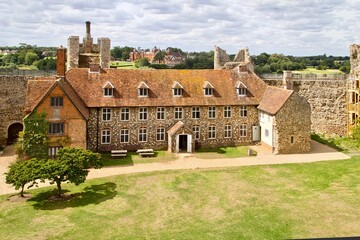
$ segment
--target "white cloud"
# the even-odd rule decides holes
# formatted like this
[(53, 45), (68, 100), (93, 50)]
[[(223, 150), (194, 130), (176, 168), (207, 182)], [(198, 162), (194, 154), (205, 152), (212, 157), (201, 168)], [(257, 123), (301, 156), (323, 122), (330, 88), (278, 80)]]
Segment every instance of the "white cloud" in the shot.
[(68, 36), (75, 35), (83, 36), (85, 32), (85, 26), (84, 22), (88, 20), (92, 22), (92, 34), (94, 38), (101, 37), (110, 37), (113, 45), (127, 46), (150, 48), (156, 45), (162, 48), (170, 46), (180, 47), (188, 51), (211, 51), (214, 45), (219, 45), (230, 53), (235, 53), (240, 48), (249, 47), (252, 54), (258, 54), (262, 52), (273, 52), (296, 55), (314, 55), (326, 53), (330, 55), (348, 55), (348, 47), (350, 43), (360, 42), (359, 27), (354, 21), (360, 17), (360, 7), (356, 0), (295, 0), (291, 1), (279, 0), (245, 0), (241, 1), (233, 0), (212, 1), (206, 0), (185, 0), (173, 1), (151, 0), (116, 1), (80, 0), (23, 1), (17, 0), (10, 1), (0, 0), (0, 7), (2, 13), (0, 45), (17, 45), (21, 42), (43, 46), (55, 46), (66, 45)]

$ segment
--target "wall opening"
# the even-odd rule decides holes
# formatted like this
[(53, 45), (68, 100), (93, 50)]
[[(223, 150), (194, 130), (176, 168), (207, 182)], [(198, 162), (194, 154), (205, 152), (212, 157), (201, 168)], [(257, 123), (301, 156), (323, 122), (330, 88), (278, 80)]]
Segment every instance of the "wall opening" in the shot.
[(188, 148), (187, 150), (188, 142), (188, 135), (179, 135), (179, 152), (187, 152)]
[(23, 130), (23, 125), (20, 123), (14, 123), (9, 126), (8, 131), (7, 143), (8, 145), (13, 144), (15, 143), (19, 136), (19, 132)]

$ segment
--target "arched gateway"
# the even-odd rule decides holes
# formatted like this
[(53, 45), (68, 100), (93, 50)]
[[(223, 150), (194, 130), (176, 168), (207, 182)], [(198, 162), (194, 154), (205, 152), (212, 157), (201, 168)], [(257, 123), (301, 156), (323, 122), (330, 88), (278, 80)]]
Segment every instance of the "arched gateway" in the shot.
[(8, 131), (7, 144), (14, 144), (17, 139), (19, 135), (19, 132), (23, 130), (23, 126), (22, 124), (17, 122), (18, 123), (14, 123), (9, 126)]

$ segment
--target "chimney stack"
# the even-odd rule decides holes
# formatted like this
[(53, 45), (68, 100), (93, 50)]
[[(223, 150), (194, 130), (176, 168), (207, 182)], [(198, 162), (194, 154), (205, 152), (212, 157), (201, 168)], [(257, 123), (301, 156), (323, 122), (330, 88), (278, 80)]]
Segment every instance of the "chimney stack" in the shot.
[(66, 48), (62, 48), (64, 47), (62, 45), (61, 47), (57, 49), (57, 54), (56, 71), (57, 77), (65, 78), (63, 77), (65, 77), (66, 65), (65, 66), (66, 60)]
[(90, 21), (86, 21), (86, 38), (89, 39), (91, 38), (91, 33), (90, 30), (91, 32), (90, 26), (91, 28), (91, 22)]

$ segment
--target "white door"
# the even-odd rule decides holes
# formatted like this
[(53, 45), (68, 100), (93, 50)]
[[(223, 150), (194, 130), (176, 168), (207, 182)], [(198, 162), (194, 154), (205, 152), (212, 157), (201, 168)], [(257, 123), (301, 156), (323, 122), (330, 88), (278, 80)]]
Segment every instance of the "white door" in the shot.
[(187, 152), (191, 153), (192, 151), (192, 135), (189, 134), (187, 138)]

